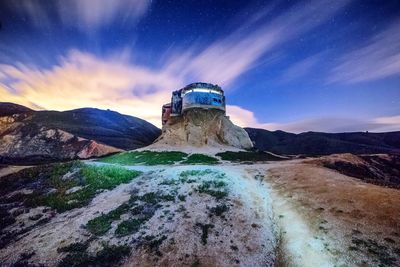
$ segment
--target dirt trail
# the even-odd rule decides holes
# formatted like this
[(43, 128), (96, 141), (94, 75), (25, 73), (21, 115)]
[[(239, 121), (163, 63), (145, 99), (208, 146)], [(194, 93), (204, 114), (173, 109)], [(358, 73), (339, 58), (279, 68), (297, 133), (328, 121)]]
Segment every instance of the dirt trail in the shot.
[[(373, 185), (326, 168), (314, 163), (304, 162), (290, 162), (278, 164), (266, 170), (266, 180), (276, 194), (274, 198), (282, 200), (295, 209), (307, 223), (317, 240), (323, 242), (324, 250), (334, 255), (336, 261), (342, 260), (346, 266), (398, 266), (400, 262), (400, 190)], [(296, 238), (295, 234), (291, 239)]]

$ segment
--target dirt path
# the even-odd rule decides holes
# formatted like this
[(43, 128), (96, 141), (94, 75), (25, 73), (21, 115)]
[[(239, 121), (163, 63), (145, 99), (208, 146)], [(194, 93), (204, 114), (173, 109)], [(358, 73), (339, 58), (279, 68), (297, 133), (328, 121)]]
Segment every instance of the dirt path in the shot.
[[(237, 222), (232, 230), (231, 235), (235, 236), (239, 232), (244, 230), (243, 227), (247, 224), (258, 221), (257, 231), (257, 235), (266, 237), (261, 240), (252, 238), (252, 242), (261, 247), (265, 245), (265, 241), (268, 240), (268, 249), (259, 252), (259, 256), (252, 254), (253, 261), (245, 260), (239, 265), (246, 266), (250, 263), (256, 266), (262, 266), (261, 262), (253, 259), (257, 257), (261, 259), (267, 255), (270, 259), (269, 263), (274, 265), (277, 260), (277, 254), (281, 263), (286, 266), (333, 266), (337, 263), (345, 261), (333, 255), (328, 248), (332, 245), (328, 237), (313, 230), (310, 226), (310, 222), (299, 213), (297, 209), (275, 190), (270, 185), (266, 176), (269, 169), (283, 165), (280, 163), (272, 163), (270, 164), (240, 165), (220, 165), (212, 167), (208, 166), (188, 166), (170, 167), (163, 173), (164, 177), (176, 175), (176, 171), (210, 169), (222, 171), (227, 175), (227, 178), (230, 182), (230, 197), (234, 199), (237, 206), (229, 211), (232, 217), (241, 216), (241, 221)], [(207, 253), (200, 253), (200, 259), (204, 256), (203, 260), (213, 254), (206, 249)], [(211, 263), (221, 266), (229, 266), (228, 262), (214, 262)], [(154, 167), (144, 166), (138, 168), (143, 171), (154, 169)], [(249, 241), (250, 236), (242, 240), (244, 248)], [(184, 234), (176, 235), (175, 239), (181, 239)], [(250, 255), (244, 254), (240, 258), (245, 259)], [(321, 237), (316, 238), (317, 234)]]
[[(266, 179), (275, 194), (274, 198), (281, 202), (291, 206), (307, 223), (308, 227), (318, 241), (322, 242), (326, 251), (333, 255), (336, 262), (349, 266), (398, 266), (400, 262), (400, 190), (393, 189), (366, 183), (358, 179), (343, 175), (335, 171), (323, 167), (319, 165), (299, 162), (295, 163), (288, 162), (284, 164), (278, 164), (266, 170)], [(291, 240), (301, 235), (290, 235)], [(283, 220), (287, 217), (284, 213)]]

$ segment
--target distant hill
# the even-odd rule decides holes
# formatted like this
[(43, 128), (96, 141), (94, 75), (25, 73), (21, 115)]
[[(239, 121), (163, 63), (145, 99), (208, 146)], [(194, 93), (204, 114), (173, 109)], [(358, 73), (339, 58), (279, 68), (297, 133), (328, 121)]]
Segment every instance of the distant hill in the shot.
[(400, 154), (400, 132), (374, 133), (362, 132), (340, 133), (305, 132), (306, 133), (295, 134), (282, 131), (270, 131), (263, 129), (249, 128), (245, 128), (254, 144), (255, 148), (260, 150), (273, 152), (279, 154), (285, 154), (296, 155), (300, 154), (307, 155), (327, 155), (337, 153), (370, 154), (381, 153)]
[(161, 134), (161, 130), (144, 120), (133, 116), (124, 115), (114, 111), (91, 108), (83, 108), (63, 112), (51, 111), (43, 111), (35, 112), (31, 121), (36, 124), (48, 127), (60, 129), (83, 138), (95, 140), (101, 143), (121, 149), (128, 150), (139, 148), (150, 144)]
[(9, 116), (15, 114), (27, 113), (28, 112), (33, 112), (33, 110), (21, 105), (16, 104), (8, 102), (0, 102), (0, 116)]
[(11, 103), (0, 103), (0, 140), (0, 162), (7, 163), (34, 163), (42, 161), (51, 161), (78, 158), (85, 158), (113, 153), (123, 150), (128, 150), (150, 145), (160, 134), (160, 129), (142, 119), (118, 113), (113, 111), (90, 108), (79, 109), (61, 112), (57, 111), (36, 111)]

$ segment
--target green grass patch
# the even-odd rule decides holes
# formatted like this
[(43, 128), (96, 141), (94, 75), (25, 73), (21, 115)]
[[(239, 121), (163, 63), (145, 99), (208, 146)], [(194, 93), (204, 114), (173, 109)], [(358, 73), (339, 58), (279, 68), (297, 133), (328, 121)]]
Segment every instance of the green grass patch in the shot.
[(207, 194), (216, 198), (216, 199), (220, 199), (224, 198), (228, 196), (228, 193), (225, 187), (226, 187), (227, 184), (223, 181), (213, 180), (209, 181), (203, 181), (197, 188), (197, 192)]
[(125, 165), (135, 165), (139, 164), (148, 165), (171, 165), (181, 161), (185, 159), (188, 155), (182, 152), (168, 151), (163, 152), (149, 151), (134, 151), (132, 152), (125, 152), (109, 156), (98, 160), (98, 161), (108, 163), (118, 164)]
[(112, 246), (106, 245), (103, 249), (99, 251), (94, 255), (89, 255), (86, 250), (82, 251), (75, 251), (67, 255), (58, 265), (60, 267), (81, 267), (92, 266), (101, 267), (118, 266), (121, 261), (125, 258), (129, 256), (131, 252), (131, 247), (124, 245), (119, 246), (113, 245)]
[[(150, 192), (140, 196), (136, 195), (132, 195), (128, 201), (108, 213), (99, 216), (89, 221), (86, 225), (87, 230), (94, 235), (101, 236), (107, 233), (112, 227), (112, 223), (120, 219), (123, 214), (129, 213), (138, 218), (133, 218), (122, 222), (118, 225), (115, 234), (118, 236), (123, 236), (137, 232), (142, 224), (149, 220), (154, 214), (155, 210), (161, 207), (160, 202), (169, 201), (175, 201), (176, 197), (175, 195), (171, 194), (162, 195), (156, 192)], [(143, 202), (140, 205), (137, 201)]]
[(115, 209), (106, 214), (102, 214), (102, 215), (91, 220), (87, 223), (86, 227), (88, 231), (97, 236), (100, 236), (106, 234), (111, 228), (112, 221), (119, 220), (121, 215), (129, 211), (130, 207), (131, 206), (126, 203), (121, 205)]
[(160, 202), (167, 201), (175, 201), (175, 198), (176, 196), (172, 194), (162, 195), (159, 194), (155, 192), (151, 192), (147, 193), (138, 198), (140, 200), (147, 203), (152, 204), (156, 204)]
[(283, 160), (282, 158), (274, 156), (268, 153), (264, 152), (259, 152), (241, 151), (237, 152), (228, 151), (226, 152), (215, 154), (223, 160), (225, 160), (233, 162), (248, 162), (267, 161), (272, 161)]
[(217, 172), (210, 169), (206, 169), (204, 170), (189, 170), (181, 172), (179, 176), (180, 176), (180, 181), (183, 182), (188, 182), (189, 177), (193, 177), (196, 176), (198, 177), (207, 175), (212, 174)]
[(202, 154), (191, 154), (186, 160), (181, 163), (184, 164), (199, 164), (210, 165), (219, 164), (219, 160), (217, 158)]
[(208, 236), (209, 232), (209, 228), (210, 229), (214, 228), (214, 225), (212, 224), (207, 224), (197, 223), (196, 226), (201, 228), (202, 232), (201, 238), (203, 246), (204, 245), (208, 244), (207, 243)]
[(126, 220), (120, 223), (117, 228), (115, 232), (116, 235), (121, 237), (122, 236), (133, 234), (139, 231), (141, 225), (147, 221), (147, 220), (142, 218), (140, 219), (134, 219)]
[(145, 236), (144, 241), (144, 245), (151, 253), (155, 253), (158, 256), (162, 256), (162, 254), (160, 251), (160, 247), (164, 241), (165, 240), (167, 239), (167, 236), (164, 235), (158, 238), (155, 236), (149, 235), (151, 236)]
[[(37, 206), (42, 205), (51, 207), (59, 212), (63, 212), (75, 208), (86, 206), (95, 196), (99, 191), (107, 189), (110, 190), (123, 183), (127, 183), (141, 174), (141, 172), (127, 169), (121, 167), (107, 166), (92, 166), (84, 164), (80, 162), (76, 162), (72, 164), (62, 164), (56, 165), (50, 178), (49, 182), (49, 186), (57, 190), (52, 194), (42, 194), (38, 192), (33, 193), (25, 203), (29, 206)], [(61, 178), (69, 171), (75, 171), (76, 171), (72, 179), (64, 180)], [(75, 186), (82, 186), (81, 189), (73, 193), (67, 194), (67, 190)]]
[(230, 209), (229, 208), (226, 204), (220, 204), (210, 209), (211, 214), (218, 216), (220, 216), (220, 217), (226, 212)]
[(88, 242), (83, 243), (77, 242), (79, 243), (73, 243), (65, 247), (58, 248), (57, 251), (58, 252), (80, 252), (84, 251), (88, 248), (89, 244)]

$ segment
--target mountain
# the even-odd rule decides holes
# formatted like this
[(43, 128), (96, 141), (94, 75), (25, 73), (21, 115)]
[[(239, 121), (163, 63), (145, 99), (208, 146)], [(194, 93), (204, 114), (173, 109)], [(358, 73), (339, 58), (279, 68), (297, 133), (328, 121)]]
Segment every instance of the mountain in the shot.
[(8, 102), (0, 102), (0, 117), (5, 116), (9, 116), (15, 114), (19, 114), (24, 113), (33, 112), (33, 110), (21, 105), (16, 104)]
[(61, 112), (57, 111), (36, 111), (11, 103), (0, 103), (0, 163), (34, 163), (44, 161), (53, 161), (77, 158), (86, 158), (100, 156), (124, 150), (134, 149), (151, 144), (160, 135), (160, 129), (141, 119), (127, 115), (123, 115), (113, 111), (88, 108), (79, 109)]
[(340, 133), (305, 132), (306, 133), (295, 134), (282, 131), (270, 131), (262, 129), (250, 128), (245, 128), (256, 149), (264, 151), (268, 151), (279, 154), (288, 154), (292, 155), (296, 154), (311, 155), (326, 155), (338, 153), (369, 154), (383, 153), (396, 154), (400, 154), (400, 132), (376, 133), (362, 132)]

